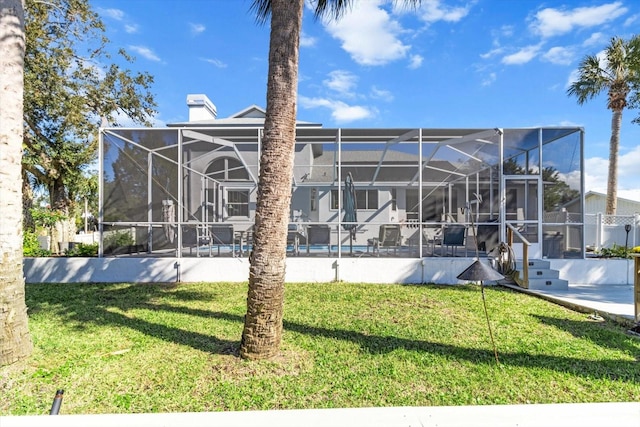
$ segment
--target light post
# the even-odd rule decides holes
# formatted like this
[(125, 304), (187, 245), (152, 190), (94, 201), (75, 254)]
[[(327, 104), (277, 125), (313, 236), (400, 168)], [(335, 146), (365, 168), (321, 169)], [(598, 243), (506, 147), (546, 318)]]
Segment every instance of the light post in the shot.
[(630, 224), (626, 224), (624, 227), (626, 232), (625, 247), (625, 252), (628, 252), (628, 243), (629, 233), (631, 229), (631, 225)]

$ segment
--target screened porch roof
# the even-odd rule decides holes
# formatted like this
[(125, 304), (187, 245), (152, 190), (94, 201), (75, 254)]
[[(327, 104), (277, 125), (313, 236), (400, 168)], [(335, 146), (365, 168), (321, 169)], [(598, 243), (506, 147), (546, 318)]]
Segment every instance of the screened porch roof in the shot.
[[(361, 184), (399, 183), (417, 185), (422, 168), (422, 182), (435, 184), (450, 183), (487, 170), (501, 162), (500, 147), (503, 147), (502, 161), (535, 151), (539, 147), (582, 130), (578, 127), (551, 127), (492, 129), (412, 128), (332, 128), (297, 126), (296, 141), (301, 146), (311, 145), (313, 154), (312, 169), (306, 181), (295, 179), (297, 185), (337, 182), (340, 178), (336, 175), (335, 164), (340, 163), (344, 172), (349, 168), (360, 171), (360, 175), (353, 174), (355, 181)], [(263, 128), (250, 125), (229, 127), (218, 127), (190, 126), (164, 128), (182, 132), (184, 146), (196, 147), (201, 145), (205, 151), (211, 150), (211, 145), (231, 147), (244, 144), (257, 144)], [(114, 134), (128, 133), (132, 130), (119, 128), (111, 129)], [(242, 158), (242, 150), (236, 150), (238, 156)], [(150, 129), (147, 131), (164, 131), (160, 129)], [(144, 132), (148, 130), (135, 129)]]
[[(541, 128), (489, 129), (385, 129), (366, 128), (332, 129), (326, 128), (298, 129), (296, 139), (298, 143), (322, 144), (337, 143), (341, 147), (339, 158), (343, 171), (350, 170), (356, 182), (373, 184), (383, 182), (402, 182), (406, 184), (417, 184), (419, 177), (418, 162), (423, 170), (421, 182), (437, 184), (449, 183), (486, 170), (500, 163), (500, 148), (502, 143), (503, 151), (502, 161), (534, 151), (541, 146), (582, 130), (577, 127), (539, 127)], [(332, 165), (338, 161), (336, 151), (316, 150), (317, 156), (313, 166)], [(309, 182), (333, 181), (338, 177), (314, 172)]]

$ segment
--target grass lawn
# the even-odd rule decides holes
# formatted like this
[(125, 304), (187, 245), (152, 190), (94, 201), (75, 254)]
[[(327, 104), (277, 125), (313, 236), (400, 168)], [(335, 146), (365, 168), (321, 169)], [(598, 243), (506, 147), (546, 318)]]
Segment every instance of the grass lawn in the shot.
[(285, 326), (281, 357), (274, 361), (246, 362), (237, 357), (245, 309), (246, 285), (225, 283), (200, 283), (175, 285), (89, 284), (26, 285), (30, 327), (36, 348), (28, 362), (0, 369), (0, 414), (48, 414), (56, 389), (66, 390), (60, 414), (203, 411), (386, 406), (461, 405), (572, 402), (637, 401), (640, 395), (640, 340), (625, 333), (625, 328), (609, 322), (593, 322), (587, 316), (530, 296), (502, 288), (485, 289), (489, 313), (501, 364), (496, 365), (478, 286), (338, 284), (289, 284), (286, 291)]

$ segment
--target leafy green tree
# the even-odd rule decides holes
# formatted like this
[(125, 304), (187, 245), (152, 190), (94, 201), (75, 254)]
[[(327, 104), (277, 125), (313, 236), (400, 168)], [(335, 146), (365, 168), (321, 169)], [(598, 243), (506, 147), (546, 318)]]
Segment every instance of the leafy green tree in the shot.
[(577, 198), (581, 193), (577, 190), (571, 189), (569, 185), (561, 179), (559, 172), (553, 167), (545, 167), (542, 171), (542, 179), (545, 184), (543, 195), (543, 208), (545, 212), (555, 211), (568, 202)]
[[(297, 95), (299, 59), (299, 44), (305, 0), (253, 0), (252, 7), (261, 23), (265, 23), (270, 16), (270, 39), (266, 102), (267, 103), (261, 154), (255, 221), (253, 250), (250, 259), (249, 285), (246, 314), (240, 350), (241, 357), (249, 359), (265, 359), (277, 356), (281, 342), (283, 321), (287, 226), (290, 208), (294, 150), (296, 133)], [(349, 8), (353, 0), (318, 0), (313, 3), (315, 17), (329, 16), (337, 19)], [(420, 0), (406, 0), (410, 3), (416, 3)]]
[[(118, 116), (126, 116), (139, 124), (149, 124), (149, 119), (155, 112), (155, 101), (149, 90), (154, 78), (146, 73), (134, 73), (110, 62), (111, 56), (108, 50), (109, 41), (104, 35), (104, 26), (98, 15), (92, 10), (88, 0), (56, 0), (48, 1), (26, 0), (25, 20), (26, 24), (26, 51), (24, 67), (25, 76), (24, 147), (23, 167), (34, 183), (45, 187), (49, 195), (51, 209), (64, 213), (70, 219), (67, 228), (69, 234), (75, 233), (74, 208), (87, 186), (87, 168), (97, 157), (97, 131), (101, 122), (115, 123)], [(117, 54), (129, 62), (133, 60), (121, 49)]]
[[(611, 130), (609, 153), (609, 165), (605, 214), (610, 215), (615, 215), (617, 207), (617, 174), (622, 114), (625, 108), (637, 108), (640, 101), (640, 36), (636, 35), (627, 40), (617, 37), (612, 38), (604, 53), (602, 60), (597, 55), (588, 55), (581, 61), (578, 71), (578, 78), (567, 90), (568, 96), (575, 96), (580, 105), (606, 91), (608, 95), (607, 100), (607, 108), (612, 111)], [(633, 121), (638, 122), (640, 117)]]
[(21, 203), (22, 199), (21, 174), (21, 147), (23, 132), (23, 94), (24, 82), (23, 65), (25, 49), (24, 5), (22, 0), (0, 0), (0, 74), (2, 81), (0, 88), (0, 272), (0, 366), (11, 364), (28, 357), (31, 353), (33, 346), (29, 332), (23, 271), (23, 240)]

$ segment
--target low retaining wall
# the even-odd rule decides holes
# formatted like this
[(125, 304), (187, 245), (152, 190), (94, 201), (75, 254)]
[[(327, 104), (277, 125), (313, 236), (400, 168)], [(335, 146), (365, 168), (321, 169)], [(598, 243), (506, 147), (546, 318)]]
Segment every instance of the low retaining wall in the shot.
[[(129, 282), (139, 283), (210, 282), (247, 282), (249, 274), (249, 262), (247, 258), (81, 258), (77, 257), (63, 258), (25, 258), (23, 265), (26, 283), (96, 283)], [(306, 258), (287, 258), (286, 282), (324, 282), (341, 281), (349, 283), (423, 283), (454, 284), (465, 283), (455, 278), (475, 260), (470, 258)], [(551, 260), (551, 268), (560, 270), (560, 278), (568, 280), (570, 284), (633, 284), (633, 260), (614, 260), (586, 259), (582, 260)]]

